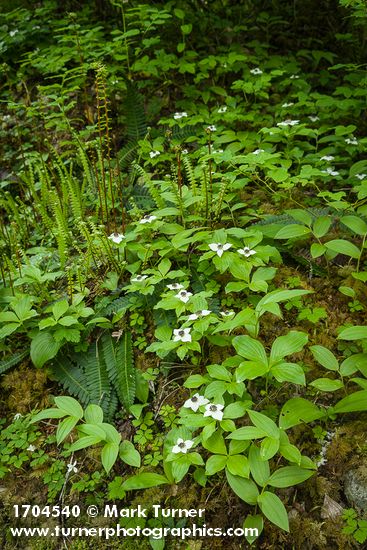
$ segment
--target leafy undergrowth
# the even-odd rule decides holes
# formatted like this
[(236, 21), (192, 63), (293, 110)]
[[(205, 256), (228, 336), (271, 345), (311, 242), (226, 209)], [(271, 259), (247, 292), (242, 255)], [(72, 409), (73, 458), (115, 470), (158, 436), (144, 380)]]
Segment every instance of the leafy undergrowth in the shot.
[[(15, 504), (80, 506), (84, 513), (78, 518), (43, 517), (28, 524), (50, 527), (86, 524), (85, 507), (109, 503), (131, 509), (140, 505), (150, 510), (147, 518), (120, 518), (121, 527), (159, 529), (191, 526), (191, 519), (154, 517), (152, 504), (177, 509), (206, 509), (197, 526), (257, 528), (258, 536), (177, 539), (166, 536), (140, 538), (141, 548), (220, 548), (225, 540), (229, 548), (355, 548), (365, 540), (363, 512), (345, 490), (345, 472), (366, 460), (363, 423), (367, 409), (366, 242), (367, 231), (366, 82), (364, 59), (366, 23), (362, 3), (341, 1), (333, 11), (325, 1), (314, 10), (276, 4), (216, 2), (175, 2), (150, 4), (110, 2), (102, 14), (98, 3), (64, 8), (49, 0), (31, 10), (22, 2), (1, 14), (3, 89), (1, 199), (0, 373), (3, 393), (0, 450), (4, 526), (15, 524), (9, 509)], [(56, 549), (61, 540), (28, 539), (29, 548)], [(65, 536), (64, 543), (74, 550), (94, 547), (95, 542)], [(134, 548), (136, 538), (97, 543), (106, 548)], [(5, 549), (25, 547), (6, 530), (2, 545)], [(97, 518), (91, 526), (115, 525), (116, 521)]]

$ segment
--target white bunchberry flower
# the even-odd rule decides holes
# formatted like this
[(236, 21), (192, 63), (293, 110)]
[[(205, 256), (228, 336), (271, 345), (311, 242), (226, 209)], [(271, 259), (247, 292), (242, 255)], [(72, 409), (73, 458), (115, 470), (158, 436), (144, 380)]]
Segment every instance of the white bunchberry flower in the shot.
[(329, 167), (329, 168), (325, 169), (327, 170), (322, 170), (321, 172), (326, 174), (334, 176), (338, 176), (339, 174), (339, 172), (334, 170), (333, 169)]
[(349, 145), (358, 145), (358, 140), (354, 137), (352, 136), (351, 138), (347, 138), (345, 139), (345, 143)]
[(197, 393), (190, 398), (191, 399), (186, 400), (183, 406), (183, 407), (187, 408), (191, 408), (196, 413), (200, 406), (205, 405), (209, 403), (209, 400), (202, 396)]
[(34, 445), (30, 444), (27, 449), (27, 451), (33, 452), (37, 449), (36, 448)]
[(182, 284), (178, 283), (174, 283), (166, 285), (167, 288), (171, 290), (179, 290), (184, 288), (184, 286)]
[(13, 418), (13, 421), (16, 421), (20, 419), (20, 417), (21, 419), (23, 415), (20, 413), (16, 413)]
[(285, 102), (287, 103), (282, 104), (282, 108), (286, 108), (294, 105), (294, 102), (288, 102), (290, 103)]
[(292, 74), (291, 76), (290, 74), (290, 79), (293, 79), (291, 80), (295, 79), (299, 79), (299, 75)]
[(230, 311), (224, 310), (225, 311), (221, 311), (220, 314), (224, 317), (228, 317), (234, 315), (235, 313), (234, 311)]
[(19, 31), (20, 30), (17, 29), (13, 30), (9, 32), (9, 36), (12, 37), (16, 35)]
[(145, 275), (137, 275), (136, 277), (132, 278), (131, 277), (131, 282), (141, 282), (145, 280), (149, 276)]
[(181, 453), (187, 453), (188, 450), (193, 446), (194, 442), (193, 440), (183, 440), (182, 438), (178, 438), (176, 445), (172, 447), (172, 453), (176, 454)]
[(361, 173), (363, 174), (355, 174), (355, 177), (359, 179), (360, 180), (362, 180), (366, 178), (367, 176), (367, 174)]
[(227, 106), (223, 106), (218, 109), (218, 113), (225, 113), (227, 110)]
[(255, 68), (250, 70), (250, 73), (254, 75), (259, 75), (263, 74), (263, 71), (258, 67)]
[(113, 241), (114, 243), (119, 244), (120, 244), (125, 237), (124, 235), (116, 232), (114, 232), (107, 238)]
[(256, 149), (256, 150), (252, 152), (252, 154), (257, 155), (261, 153), (263, 153), (266, 151), (263, 149)]
[(200, 310), (195, 313), (191, 314), (188, 316), (188, 320), (196, 320), (201, 317), (207, 316), (212, 313), (210, 310)]
[(192, 295), (193, 295), (192, 293), (185, 290), (180, 290), (178, 294), (175, 295), (175, 297), (182, 301), (182, 302), (187, 303)]
[(221, 257), (222, 256), (224, 251), (228, 250), (232, 245), (229, 243), (224, 244), (218, 243), (211, 243), (210, 242), (209, 247), (212, 251), (216, 252), (219, 257)]
[(181, 153), (182, 151), (182, 154), (188, 154), (188, 150), (186, 149), (182, 149)]
[(331, 155), (325, 155), (319, 160), (329, 161), (327, 162), (334, 160), (335, 157)]
[(173, 341), (191, 342), (192, 338), (190, 332), (191, 332), (191, 328), (185, 328), (183, 329), (175, 329), (173, 330), (174, 338), (173, 336)]
[(142, 224), (150, 223), (158, 218), (156, 217), (158, 216), (150, 215), (145, 215), (140, 221), (139, 223)]
[[(212, 154), (221, 153), (223, 153), (223, 149), (220, 149), (216, 150), (212, 150)], [(212, 173), (214, 173), (213, 171)]]
[(315, 122), (321, 119), (316, 115), (311, 115), (309, 116), (308, 117), (311, 122)]
[(187, 114), (187, 112), (176, 112), (173, 116), (174, 119), (177, 120), (181, 119), (181, 118), (189, 116)]
[(252, 255), (256, 254), (256, 251), (247, 246), (246, 245), (243, 249), (239, 249), (236, 251), (240, 254), (246, 256), (244, 257), (249, 257)]
[(224, 407), (224, 405), (218, 404), (207, 404), (205, 407), (204, 417), (209, 417), (209, 416), (217, 420), (221, 421), (223, 417), (223, 413), (222, 410)]
[(78, 471), (77, 467), (76, 469), (77, 461), (71, 461), (71, 462), (67, 464), (67, 473), (77, 473)]
[(160, 151), (156, 150), (154, 151), (150, 151), (149, 155), (151, 159), (152, 158), (153, 158), (161, 154)]
[(282, 122), (277, 123), (277, 126), (280, 127), (284, 127), (298, 125), (300, 121), (298, 120), (292, 120), (288, 119)]
[(211, 132), (215, 132), (217, 129), (215, 125), (209, 125), (206, 129)]

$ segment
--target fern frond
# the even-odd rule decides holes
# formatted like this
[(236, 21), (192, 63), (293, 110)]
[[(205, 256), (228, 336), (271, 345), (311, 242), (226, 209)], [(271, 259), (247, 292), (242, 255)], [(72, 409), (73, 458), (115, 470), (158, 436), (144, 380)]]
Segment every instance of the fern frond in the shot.
[(101, 344), (98, 342), (93, 342), (85, 354), (79, 355), (78, 360), (84, 371), (86, 377), (89, 397), (91, 403), (99, 404), (107, 413), (111, 390), (109, 378), (103, 358), (101, 358)]
[(177, 175), (173, 172), (168, 182), (170, 185), (171, 190), (174, 198), (174, 203), (177, 208), (179, 208), (181, 217), (183, 220), (184, 216), (184, 210), (182, 198), (180, 193)]
[(207, 167), (204, 163), (202, 166), (202, 170), (200, 180), (200, 192), (201, 196), (200, 209), (201, 212), (205, 212), (205, 218), (208, 219), (209, 209), (209, 199), (208, 178)]
[(135, 140), (129, 140), (120, 151), (118, 155), (120, 168), (122, 170), (126, 169), (135, 159), (138, 146), (138, 142)]
[(15, 366), (20, 363), (20, 361), (29, 355), (29, 352), (30, 351), (26, 350), (22, 352), (18, 352), (12, 355), (4, 360), (0, 361), (0, 374), (4, 373), (12, 367)]
[(118, 298), (109, 304), (105, 309), (103, 314), (108, 315), (123, 311), (127, 311), (130, 306), (131, 301), (131, 297), (138, 293), (132, 293), (128, 295), (130, 296), (123, 296), (119, 298)]
[(198, 189), (195, 174), (190, 160), (187, 155), (183, 155), (182, 158), (182, 162), (184, 166), (186, 176), (194, 196), (198, 195)]
[(215, 208), (214, 218), (219, 219), (221, 214), (222, 206), (225, 193), (228, 187), (230, 182), (228, 178), (223, 178), (222, 182), (221, 182), (219, 191), (216, 200), (216, 204), (212, 205), (212, 208)]
[(133, 168), (142, 179), (143, 179), (144, 183), (148, 189), (151, 196), (154, 201), (157, 208), (162, 209), (166, 206), (165, 202), (162, 198), (161, 192), (156, 188), (154, 183), (151, 179), (149, 175), (141, 166), (134, 162)]
[(170, 137), (172, 140), (183, 141), (191, 137), (196, 136), (201, 132), (202, 132), (202, 126), (198, 125), (187, 125), (183, 127), (178, 127), (180, 126), (176, 125), (174, 127), (169, 129), (171, 133)]
[(69, 239), (69, 235), (67, 223), (66, 219), (61, 207), (60, 203), (59, 198), (56, 192), (54, 192), (49, 194), (52, 201), (51, 205), (54, 215), (57, 227), (56, 238), (60, 259), (60, 263), (62, 268), (65, 266), (67, 258), (67, 244)]
[(129, 410), (130, 406), (134, 403), (136, 387), (136, 375), (133, 354), (131, 332), (125, 332), (118, 342), (114, 345), (111, 335), (107, 335), (102, 338), (102, 350), (103, 356), (109, 376), (111, 382), (121, 402), (126, 410)]
[(53, 361), (51, 368), (51, 372), (52, 378), (59, 382), (65, 389), (69, 393), (78, 399), (84, 406), (88, 405), (91, 401), (86, 377), (82, 369), (78, 366), (72, 363), (69, 359), (64, 356), (61, 357), (56, 357)]
[(119, 400), (116, 391), (112, 389), (110, 396), (110, 399), (108, 405), (105, 409), (104, 415), (105, 421), (110, 422), (112, 421), (116, 413), (118, 408)]
[(126, 118), (127, 134), (129, 141), (136, 141), (144, 137), (147, 132), (147, 125), (144, 107), (143, 97), (138, 90), (136, 84), (130, 80), (126, 80), (126, 96), (125, 100)]

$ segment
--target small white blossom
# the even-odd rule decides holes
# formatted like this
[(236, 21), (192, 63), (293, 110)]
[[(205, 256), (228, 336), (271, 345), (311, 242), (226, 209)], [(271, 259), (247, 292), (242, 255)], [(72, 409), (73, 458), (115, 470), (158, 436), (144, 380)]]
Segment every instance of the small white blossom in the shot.
[(207, 404), (205, 407), (204, 417), (208, 417), (209, 416), (217, 420), (221, 421), (223, 417), (223, 413), (222, 410), (224, 407), (224, 405), (218, 404)]
[(200, 310), (195, 313), (191, 314), (188, 316), (188, 320), (196, 320), (201, 317), (207, 316), (212, 313), (210, 310)]
[(358, 140), (354, 137), (350, 137), (352, 138), (347, 138), (345, 139), (345, 143), (347, 143), (349, 145), (358, 145)]
[(77, 461), (71, 461), (71, 462), (67, 464), (67, 473), (77, 473), (78, 471), (77, 467), (76, 469)]
[[(212, 154), (221, 153), (223, 153), (223, 149), (220, 149), (216, 150), (212, 150)], [(212, 173), (214, 173), (213, 171)]]
[(292, 120), (288, 119), (282, 122), (277, 123), (277, 126), (280, 127), (284, 127), (298, 125), (300, 121), (298, 120)]
[(131, 282), (140, 282), (145, 280), (148, 276), (146, 275), (137, 275), (136, 277), (132, 278), (131, 277)]
[(292, 74), (291, 76), (290, 74), (290, 79), (293, 79), (291, 80), (295, 79), (299, 79), (299, 75)]
[(140, 221), (139, 223), (142, 224), (151, 223), (153, 221), (157, 219), (157, 217), (153, 215), (145, 215)]
[(30, 444), (27, 449), (27, 451), (33, 452), (37, 449), (36, 448), (34, 445)]
[(16, 421), (20, 419), (23, 415), (20, 413), (16, 413), (13, 418), (13, 421)]
[(107, 238), (113, 241), (114, 243), (119, 244), (120, 244), (125, 237), (124, 235), (116, 232), (114, 232)]
[(211, 132), (215, 132), (217, 129), (215, 125), (209, 125), (207, 128), (207, 130)]
[(263, 149), (256, 149), (256, 150), (252, 152), (252, 154), (257, 155), (261, 153), (263, 153), (266, 151)]
[(321, 119), (316, 115), (311, 115), (309, 116), (308, 117), (311, 122), (315, 122)]
[(260, 75), (264, 72), (258, 67), (255, 68), (250, 70), (250, 73), (254, 75)]
[(9, 36), (12, 37), (16, 35), (19, 31), (20, 30), (17, 29), (13, 30), (9, 32)]
[(187, 303), (192, 295), (193, 295), (192, 293), (185, 290), (180, 290), (178, 294), (175, 295), (175, 297), (182, 301), (182, 302)]
[(110, 82), (114, 85), (118, 84), (120, 82), (117, 80), (113, 80)]
[(186, 112), (176, 112), (173, 116), (174, 119), (177, 120), (182, 119), (180, 118), (186, 117), (188, 116)]
[(151, 159), (152, 158), (153, 158), (161, 154), (160, 151), (156, 150), (154, 151), (150, 151), (149, 155)]
[(184, 286), (182, 284), (178, 283), (174, 283), (166, 285), (167, 288), (171, 290), (179, 290), (184, 288)]
[(286, 108), (294, 105), (294, 102), (288, 102), (290, 103), (285, 102), (287, 103), (282, 104), (282, 108)]
[(172, 448), (172, 453), (176, 454), (181, 453), (187, 453), (188, 450), (193, 446), (194, 442), (193, 440), (184, 440), (180, 437), (177, 441), (176, 445)]
[(321, 172), (326, 174), (334, 176), (338, 176), (339, 174), (339, 172), (334, 170), (333, 169), (329, 167), (329, 168), (325, 169), (327, 170), (322, 170)]
[(225, 113), (227, 110), (227, 106), (223, 106), (218, 109), (218, 113)]
[(186, 149), (182, 149), (182, 154), (188, 154), (188, 150)]
[(191, 342), (192, 338), (190, 332), (191, 332), (191, 328), (185, 328), (183, 329), (175, 329), (173, 330), (174, 338), (173, 336), (173, 341)]
[(243, 249), (239, 249), (236, 251), (240, 254), (246, 256), (244, 257), (249, 257), (252, 255), (256, 254), (256, 251), (247, 246), (246, 245)]
[(235, 313), (234, 311), (230, 311), (224, 310), (225, 311), (221, 311), (220, 314), (224, 317), (228, 317), (234, 315)]
[(355, 177), (359, 179), (360, 180), (362, 180), (366, 178), (367, 176), (367, 174), (361, 173), (363, 174), (355, 174)]
[(334, 436), (335, 436), (335, 431), (331, 432), (332, 431), (328, 431), (323, 441), (318, 440), (322, 445), (319, 459), (315, 462), (317, 467), (319, 467), (326, 464), (327, 462), (327, 452), (328, 448), (330, 445)]
[(191, 408), (196, 413), (200, 406), (205, 405), (209, 403), (209, 400), (202, 396), (197, 393), (190, 398), (191, 399), (186, 400), (183, 406), (183, 407), (187, 408)]
[(327, 162), (334, 160), (334, 156), (330, 155), (325, 155), (319, 160), (329, 161)]
[(222, 256), (224, 251), (228, 250), (232, 245), (228, 243), (224, 244), (218, 243), (212, 243), (208, 245), (210, 246), (209, 247), (212, 251), (216, 252), (219, 257), (221, 257)]

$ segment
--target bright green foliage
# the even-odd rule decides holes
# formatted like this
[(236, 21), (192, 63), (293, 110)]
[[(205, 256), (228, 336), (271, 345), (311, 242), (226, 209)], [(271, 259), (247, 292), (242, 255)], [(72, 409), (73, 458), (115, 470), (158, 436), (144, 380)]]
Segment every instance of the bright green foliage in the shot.
[(85, 405), (91, 403), (100, 404), (107, 418), (112, 418), (116, 411), (119, 401), (128, 410), (135, 400), (136, 388), (136, 372), (132, 352), (131, 334), (127, 332), (114, 344), (111, 336), (106, 335), (90, 345), (87, 351), (72, 355), (70, 359), (60, 355), (55, 359), (52, 368), (53, 377), (61, 383), (69, 392), (77, 397)]
[[(18, 419), (3, 429), (0, 439), (0, 475), (28, 465), (33, 442), (40, 445), (31, 468), (49, 466), (42, 474), (52, 500), (63, 496), (76, 467), (63, 461), (95, 446), (104, 472), (79, 474), (73, 489), (94, 492), (94, 500), (125, 499), (127, 493), (172, 484), (197, 483), (203, 491), (225, 484), (247, 505), (245, 525), (266, 532), (266, 520), (288, 533), (289, 493), (281, 490), (303, 483), (316, 474), (316, 466), (306, 452), (307, 423), (322, 431), (340, 415), (367, 411), (367, 328), (365, 324), (367, 269), (367, 181), (365, 100), (366, 16), (362, 0), (341, 0), (331, 9), (328, 2), (292, 3), (243, 1), (141, 3), (135, 0), (101, 3), (83, 2), (74, 9), (49, 0), (30, 7), (20, 0), (15, 8), (5, 0), (0, 20), (0, 45), (4, 85), (0, 93), (4, 110), (0, 122), (2, 169), (0, 208), (0, 375), (13, 367), (42, 369), (70, 395), (54, 397), (55, 406), (36, 413), (31, 423)], [(346, 532), (363, 542), (363, 521), (348, 513)], [(104, 477), (115, 471), (118, 475), (106, 485)], [(44, 434), (42, 420), (47, 420), (51, 435)], [(162, 549), (165, 541), (152, 541), (152, 547)]]

